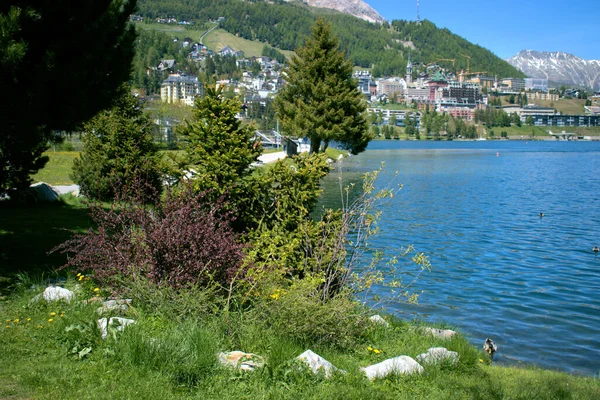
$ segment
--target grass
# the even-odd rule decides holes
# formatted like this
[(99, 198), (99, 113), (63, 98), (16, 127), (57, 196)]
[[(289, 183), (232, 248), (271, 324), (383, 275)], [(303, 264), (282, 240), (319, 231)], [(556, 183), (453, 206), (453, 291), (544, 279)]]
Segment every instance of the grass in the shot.
[(32, 176), (33, 182), (45, 182), (51, 185), (71, 185), (73, 182), (70, 176), (74, 159), (79, 155), (79, 152), (73, 151), (60, 151), (54, 152), (52, 150), (44, 153), (49, 156), (49, 160), (45, 167), (36, 174)]
[(87, 209), (80, 200), (70, 195), (65, 195), (62, 202), (38, 204), (34, 206), (20, 206), (4, 203), (0, 203), (0, 263), (2, 267), (0, 275), (11, 275), (20, 271), (34, 272), (35, 274), (48, 273), (66, 262), (64, 255), (56, 254), (47, 255), (51, 249), (68, 239), (76, 232), (83, 232), (93, 225), (87, 213)]
[[(391, 328), (374, 327), (369, 330), (364, 341), (344, 350), (297, 342), (281, 336), (250, 314), (202, 315), (183, 321), (153, 313), (140, 304), (123, 315), (135, 319), (137, 323), (116, 336), (103, 341), (94, 327), (97, 305), (79, 302), (53, 304), (31, 303), (30, 299), (44, 288), (23, 280), (11, 296), (1, 304), (0, 343), (4, 344), (0, 357), (0, 398), (79, 399), (111, 399), (115, 398), (174, 399), (416, 399), (594, 399), (600, 397), (600, 383), (597, 378), (572, 376), (567, 374), (530, 368), (512, 368), (492, 366), (484, 355), (469, 345), (464, 337), (459, 336), (447, 341), (422, 334), (417, 326), (390, 317)], [(401, 354), (415, 357), (429, 348), (442, 346), (459, 353), (460, 359), (456, 365), (425, 366), (425, 374), (410, 377), (394, 376), (370, 382), (358, 369)], [(265, 356), (266, 367), (251, 373), (238, 372), (219, 366), (216, 361), (216, 352), (241, 350)], [(308, 347), (348, 373), (335, 375), (329, 379), (299, 369), (292, 360)], [(78, 294), (82, 300), (92, 295), (89, 285), (83, 285)], [(92, 351), (81, 360), (77, 353), (82, 346), (92, 347)], [(76, 280), (71, 276), (65, 285), (74, 289)], [(66, 329), (75, 325), (82, 327), (78, 330)], [(380, 350), (379, 354), (368, 348)]]
[[(138, 321), (122, 333), (103, 341), (95, 325), (97, 304), (82, 302), (94, 295), (95, 282), (85, 279), (80, 281), (66, 271), (62, 272), (66, 286), (76, 292), (77, 300), (70, 303), (31, 302), (32, 298), (43, 291), (42, 279), (35, 277), (37, 271), (53, 277), (52, 270), (65, 262), (61, 257), (47, 256), (47, 251), (73, 234), (91, 227), (84, 204), (68, 195), (62, 203), (19, 208), (5, 204), (0, 208), (0, 247), (2, 255), (3, 274), (13, 271), (0, 297), (0, 398), (79, 399), (163, 399), (167, 398), (182, 399), (412, 399), (416, 398), (433, 399), (600, 399), (600, 383), (597, 377), (582, 377), (532, 368), (510, 368), (493, 366), (485, 356), (460, 335), (448, 341), (423, 335), (418, 325), (388, 316), (391, 327), (372, 326), (341, 348), (301, 341), (277, 331), (264, 317), (263, 310), (281, 299), (263, 301), (260, 306), (225, 313), (222, 307), (207, 308), (206, 304), (211, 295), (202, 291), (179, 295), (169, 294), (145, 285), (132, 286), (133, 308), (120, 315)], [(370, 382), (358, 369), (398, 355), (415, 357), (429, 348), (442, 346), (459, 353), (461, 359), (457, 365), (426, 366), (424, 375), (409, 377), (396, 376)], [(267, 366), (253, 373), (236, 372), (216, 365), (216, 352), (232, 350), (252, 352), (265, 357)], [(291, 361), (308, 347), (347, 372), (328, 379), (308, 373)], [(332, 309), (330, 323), (339, 319)], [(101, 288), (100, 295), (110, 295), (107, 288)], [(321, 320), (306, 322), (319, 325)], [(84, 349), (92, 349), (86, 356)]]
[[(236, 36), (221, 29), (215, 29), (204, 38), (204, 44), (210, 49), (216, 53), (225, 47), (228, 46), (237, 51), (240, 50), (244, 51), (244, 57), (258, 57), (262, 55), (262, 51), (266, 43), (244, 39)], [(293, 53), (292, 51), (280, 50), (288, 59)]]

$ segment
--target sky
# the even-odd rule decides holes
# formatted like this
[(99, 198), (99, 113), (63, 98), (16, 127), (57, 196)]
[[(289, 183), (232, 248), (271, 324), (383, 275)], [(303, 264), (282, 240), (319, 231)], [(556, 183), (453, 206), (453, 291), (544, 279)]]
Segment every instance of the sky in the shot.
[[(445, 28), (475, 44), (485, 47), (503, 59), (510, 58), (522, 50), (559, 51), (573, 54), (587, 60), (600, 60), (600, 0), (419, 0), (419, 13), (421, 20), (426, 19), (434, 23), (437, 27)], [(397, 19), (416, 20), (416, 0), (363, 0), (389, 21)]]

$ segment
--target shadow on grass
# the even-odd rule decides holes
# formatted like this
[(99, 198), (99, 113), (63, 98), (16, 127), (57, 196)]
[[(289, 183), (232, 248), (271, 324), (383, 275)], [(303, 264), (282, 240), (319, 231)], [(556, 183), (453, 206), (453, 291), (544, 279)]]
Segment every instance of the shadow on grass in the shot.
[(0, 203), (0, 279), (5, 282), (16, 274), (23, 272), (33, 276), (37, 276), (51, 272), (63, 265), (66, 261), (66, 255), (58, 253), (47, 254), (54, 247), (72, 237), (74, 233), (84, 232), (93, 225), (93, 221), (88, 215), (88, 209), (81, 201), (71, 196), (65, 196), (59, 202), (51, 203), (40, 203), (32, 205), (22, 205), (7, 203)]

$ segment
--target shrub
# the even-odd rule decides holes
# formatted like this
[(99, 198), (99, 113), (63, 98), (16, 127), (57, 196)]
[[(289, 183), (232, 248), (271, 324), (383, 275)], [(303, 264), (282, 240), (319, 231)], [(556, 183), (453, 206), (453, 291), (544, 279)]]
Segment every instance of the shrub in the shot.
[(72, 175), (73, 180), (80, 186), (82, 194), (92, 199), (105, 200), (114, 199), (123, 186), (139, 180), (146, 182), (144, 188), (146, 201), (150, 200), (152, 193), (161, 191), (161, 159), (151, 135), (152, 123), (141, 107), (138, 100), (123, 87), (124, 92), (116, 101), (112, 109), (100, 113), (84, 126), (83, 147), (80, 157), (74, 160)]
[(242, 247), (229, 225), (232, 216), (222, 213), (218, 204), (211, 205), (206, 202), (204, 193), (194, 194), (189, 186), (179, 193), (170, 192), (154, 207), (131, 203), (115, 203), (107, 211), (98, 204), (90, 204), (91, 215), (98, 227), (96, 232), (90, 229), (87, 233), (78, 235), (53, 250), (72, 254), (66, 265), (82, 272), (93, 272), (94, 278), (101, 284), (119, 288), (124, 281), (144, 278), (155, 284), (167, 284), (176, 289), (194, 284), (203, 286), (211, 282), (226, 284), (237, 271), (242, 257)]
[(352, 294), (344, 290), (325, 300), (321, 299), (322, 289), (321, 290), (322, 280), (310, 277), (301, 280), (297, 280), (285, 290), (277, 290), (267, 296), (268, 305), (257, 309), (262, 316), (268, 326), (280, 335), (306, 344), (311, 346), (322, 345), (344, 348), (348, 348), (359, 342), (365, 333), (368, 322), (367, 315), (357, 302), (352, 299)]

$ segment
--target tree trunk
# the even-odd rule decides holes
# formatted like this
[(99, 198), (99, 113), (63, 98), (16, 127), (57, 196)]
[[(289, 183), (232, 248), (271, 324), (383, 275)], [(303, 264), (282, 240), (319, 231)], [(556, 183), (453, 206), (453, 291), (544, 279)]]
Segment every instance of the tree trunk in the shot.
[(317, 153), (319, 153), (321, 141), (320, 139), (312, 137), (311, 140), (310, 154)]

